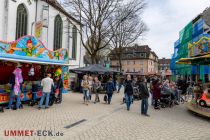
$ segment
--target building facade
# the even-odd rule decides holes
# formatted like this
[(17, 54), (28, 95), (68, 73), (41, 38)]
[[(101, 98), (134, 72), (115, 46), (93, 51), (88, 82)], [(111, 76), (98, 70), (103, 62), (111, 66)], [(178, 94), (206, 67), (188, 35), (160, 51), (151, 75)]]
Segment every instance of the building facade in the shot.
[(69, 51), (69, 55), (70, 61), (69, 59), (70, 68), (75, 68), (83, 66), (84, 49), (81, 44), (80, 39), (79, 31), (80, 29), (81, 23), (78, 21), (65, 11), (63, 7), (55, 0), (1, 0), (0, 11), (0, 40), (6, 41), (8, 42), (13, 41), (25, 35), (31, 35), (35, 36), (42, 41), (45, 46), (50, 50), (56, 50), (60, 48), (67, 48)]
[(167, 78), (165, 77), (171, 75), (170, 65), (171, 59), (161, 58), (163, 59), (160, 59), (158, 60), (159, 64), (158, 68), (160, 73), (163, 78)]
[[(190, 56), (189, 45), (199, 41), (200, 40), (204, 37), (210, 38), (210, 8), (207, 8), (201, 13), (189, 22), (179, 33), (179, 38), (174, 44), (174, 53), (172, 57), (170, 67), (174, 76), (175, 80), (176, 76), (180, 76), (188, 80), (193, 80), (194, 82), (197, 74), (198, 74), (203, 81), (208, 82), (210, 78), (210, 67), (206, 65), (202, 65), (200, 66), (200, 70), (198, 70), (196, 66), (190, 65), (180, 65), (175, 63), (180, 60), (182, 58), (187, 58)], [(200, 46), (205, 46), (205, 40)], [(207, 41), (207, 48), (210, 47), (210, 46)], [(196, 51), (199, 52), (201, 51)]]
[[(136, 44), (132, 47), (129, 47), (123, 48), (122, 57), (122, 71), (126, 73), (133, 73), (142, 75), (146, 75), (149, 73), (158, 73), (158, 56), (152, 51), (151, 50), (148, 45), (141, 46)], [(120, 67), (119, 62), (117, 56), (115, 52), (117, 51), (113, 50), (112, 50), (110, 54), (110, 66), (114, 69), (118, 71), (120, 70)]]

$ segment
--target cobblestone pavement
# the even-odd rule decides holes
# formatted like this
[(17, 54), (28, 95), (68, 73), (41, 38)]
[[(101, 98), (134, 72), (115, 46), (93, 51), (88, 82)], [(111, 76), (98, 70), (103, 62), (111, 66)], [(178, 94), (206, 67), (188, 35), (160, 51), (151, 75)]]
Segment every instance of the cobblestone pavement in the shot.
[[(20, 140), (39, 139), (45, 139), (50, 140), (54, 139), (67, 140), (210, 140), (210, 119), (197, 116), (186, 110), (185, 106), (183, 105), (176, 106), (172, 108), (167, 108), (159, 110), (154, 110), (149, 106), (149, 111), (150, 117), (146, 117), (139, 114), (140, 104), (138, 101), (134, 102), (130, 111), (126, 111), (125, 104), (121, 105), (122, 101), (122, 94), (114, 94), (111, 105), (104, 104), (103, 102), (97, 104), (91, 103), (87, 106), (82, 103), (82, 94), (68, 94), (64, 96), (64, 100), (62, 104), (57, 105), (57, 104), (46, 110), (38, 110), (37, 106), (33, 107), (24, 106), (24, 109), (14, 111), (12, 110), (5, 110), (5, 112), (0, 114), (0, 140), (16, 139)], [(62, 132), (65, 136), (53, 137), (36, 136), (30, 137), (10, 137), (4, 136), (5, 130), (52, 130), (52, 132)], [(103, 95), (101, 95), (99, 99), (103, 100)], [(64, 128), (68, 126), (71, 128)]]

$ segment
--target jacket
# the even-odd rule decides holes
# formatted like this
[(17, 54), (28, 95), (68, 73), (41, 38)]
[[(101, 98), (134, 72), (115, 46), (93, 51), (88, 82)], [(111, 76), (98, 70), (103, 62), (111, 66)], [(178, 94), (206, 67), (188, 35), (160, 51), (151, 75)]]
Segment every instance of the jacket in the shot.
[(106, 93), (108, 94), (112, 94), (115, 89), (114, 84), (112, 81), (108, 81), (106, 84)]
[(124, 84), (125, 90), (124, 92), (129, 95), (133, 95), (133, 84), (132, 80), (127, 81), (129, 80), (125, 80)]
[(145, 83), (143, 82), (137, 81), (136, 85), (137, 85), (139, 90), (141, 99), (144, 99), (149, 98), (149, 92), (147, 87)]

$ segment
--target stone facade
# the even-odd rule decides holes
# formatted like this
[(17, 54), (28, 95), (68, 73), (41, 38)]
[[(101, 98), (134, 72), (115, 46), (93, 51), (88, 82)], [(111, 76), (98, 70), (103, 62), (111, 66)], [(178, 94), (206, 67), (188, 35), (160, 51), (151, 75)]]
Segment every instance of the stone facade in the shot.
[(79, 33), (77, 33), (77, 37), (76, 58), (72, 60), (72, 29), (74, 25), (76, 26), (79, 31), (81, 23), (75, 19), (68, 14), (56, 0), (3, 0), (1, 1), (0, 10), (0, 40), (3, 40), (8, 42), (13, 41), (16, 39), (16, 25), (17, 13), (17, 9), (20, 4), (23, 4), (26, 9), (27, 13), (27, 35), (31, 35), (35, 36), (35, 23), (41, 21), (43, 22), (43, 25), (41, 37), (39, 38), (45, 45), (49, 50), (53, 50), (54, 40), (54, 30), (55, 18), (58, 14), (61, 18), (63, 23), (62, 36), (62, 48), (66, 48), (69, 49), (69, 55), (70, 59), (69, 62), (71, 66), (69, 67), (71, 68), (75, 68), (81, 66), (83, 66), (83, 57), (85, 53), (83, 48), (80, 42), (80, 37)]

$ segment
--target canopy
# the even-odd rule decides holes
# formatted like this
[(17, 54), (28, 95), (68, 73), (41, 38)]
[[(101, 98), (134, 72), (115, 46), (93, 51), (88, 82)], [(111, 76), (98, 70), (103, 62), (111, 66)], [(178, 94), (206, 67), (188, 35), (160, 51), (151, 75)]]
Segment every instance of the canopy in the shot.
[(177, 60), (176, 64), (187, 64), (191, 65), (195, 64), (206, 65), (210, 64), (210, 54), (205, 54), (205, 55), (189, 58), (181, 58), (178, 62)]
[(117, 71), (115, 71), (102, 66), (103, 65), (95, 64), (93, 65), (91, 65), (86, 67), (78, 68), (70, 70), (70, 72), (77, 73), (92, 73), (105, 74), (120, 73)]

